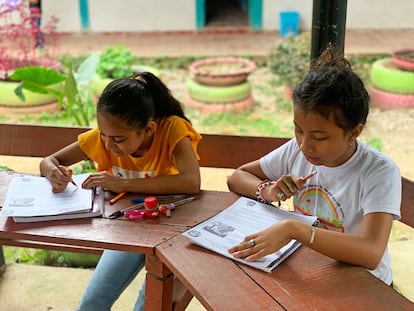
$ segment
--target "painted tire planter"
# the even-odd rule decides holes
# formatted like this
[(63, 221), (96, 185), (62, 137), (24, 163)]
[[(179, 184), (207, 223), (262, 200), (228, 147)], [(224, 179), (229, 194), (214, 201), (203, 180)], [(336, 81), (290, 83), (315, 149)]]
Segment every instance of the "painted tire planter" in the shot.
[(188, 68), (192, 75), (194, 80), (201, 84), (212, 86), (223, 86), (236, 85), (245, 82), (247, 79), (248, 75), (256, 69), (256, 65), (254, 62), (244, 58), (238, 57), (218, 57), (216, 58), (210, 58), (204, 59), (191, 63)]
[(18, 82), (8, 81), (0, 81), (0, 106), (5, 107), (17, 107), (15, 108), (33, 107), (47, 105), (51, 103), (56, 102), (56, 98), (52, 95), (48, 94), (40, 94), (29, 92), (31, 91), (24, 90), (25, 100), (24, 102), (19, 99), (16, 95), (14, 91), (18, 84)]
[(60, 109), (58, 104), (56, 101), (51, 103), (37, 106), (1, 106), (0, 104), (0, 115), (4, 115), (6, 116), (11, 115), (18, 116), (31, 115), (29, 114), (37, 115), (43, 112), (49, 111), (47, 112), (57, 111)]
[(407, 108), (414, 108), (414, 95), (408, 95), (383, 91), (378, 89), (373, 86), (369, 86), (368, 91), (370, 95), (371, 101), (373, 106), (377, 107), (384, 110), (398, 109)]
[(235, 112), (240, 113), (247, 110), (252, 109), (254, 101), (252, 95), (242, 100), (234, 102), (220, 103), (205, 103), (198, 101), (194, 99), (188, 94), (186, 94), (185, 101), (188, 107), (199, 110), (202, 114), (215, 113), (230, 113)]
[(414, 72), (401, 70), (400, 68), (396, 66), (392, 58), (386, 58), (379, 60), (375, 61), (372, 65), (370, 73), (371, 82), (375, 88), (385, 91), (393, 93), (408, 94), (414, 94)]
[(392, 58), (395, 65), (401, 69), (410, 71), (414, 71), (414, 50), (410, 49), (404, 49), (406, 50), (401, 50), (393, 51), (392, 54)]
[(188, 80), (186, 84), (187, 91), (192, 98), (198, 101), (206, 103), (219, 103), (234, 102), (239, 101), (245, 99), (251, 95), (251, 85), (248, 81), (237, 85), (231, 86), (208, 86), (200, 84), (192, 80)]
[[(100, 95), (104, 89), (113, 79), (109, 78), (101, 78), (100, 76), (96, 75), (94, 79), (91, 83), (91, 88), (93, 92), (94, 95)], [(146, 71), (150, 72), (156, 76), (159, 77), (161, 76), (161, 73), (159, 69), (154, 67), (146, 66), (136, 65), (132, 67), (134, 73), (138, 73)]]

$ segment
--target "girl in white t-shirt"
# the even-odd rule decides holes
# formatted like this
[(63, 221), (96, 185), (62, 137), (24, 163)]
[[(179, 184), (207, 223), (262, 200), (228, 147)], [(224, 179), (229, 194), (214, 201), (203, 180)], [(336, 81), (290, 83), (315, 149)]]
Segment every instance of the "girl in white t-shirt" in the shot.
[[(400, 218), (401, 190), (401, 176), (398, 168), (392, 160), (358, 140), (365, 125), (369, 109), (369, 96), (362, 81), (351, 69), (349, 62), (337, 53), (331, 45), (313, 62), (309, 72), (293, 92), (295, 138), (259, 159), (241, 166), (228, 179), (229, 190), (268, 203), (285, 200), (292, 197), (295, 212), (318, 216), (320, 225), (316, 228), (293, 220), (285, 220), (257, 233), (248, 236), (239, 244), (228, 250), (235, 257), (253, 261), (274, 252), (293, 239), (325, 255), (340, 261), (362, 266), (388, 285), (392, 284), (392, 274), (387, 246), (393, 219)], [(303, 178), (314, 171), (318, 172), (307, 180)]]

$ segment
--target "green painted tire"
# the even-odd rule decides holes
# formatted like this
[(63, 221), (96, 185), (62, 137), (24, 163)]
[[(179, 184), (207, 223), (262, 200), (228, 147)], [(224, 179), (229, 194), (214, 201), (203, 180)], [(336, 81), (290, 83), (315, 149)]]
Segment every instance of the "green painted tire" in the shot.
[(377, 89), (393, 93), (406, 94), (414, 94), (414, 71), (404, 71), (397, 67), (391, 58), (386, 58), (384, 59), (378, 60), (373, 63), (371, 68), (370, 75), (372, 85)]
[(7, 107), (34, 107), (38, 106), (47, 105), (51, 103), (56, 102), (56, 98), (52, 95), (48, 94), (40, 94), (31, 92), (27, 90), (23, 90), (25, 97), (25, 101), (21, 101), (17, 96), (14, 91), (17, 86), (20, 82), (6, 81), (1, 81), (0, 86), (0, 106)]
[(191, 79), (186, 82), (186, 87), (190, 97), (198, 101), (206, 103), (223, 103), (240, 101), (247, 98), (251, 95), (251, 85), (248, 81), (237, 85), (229, 86), (209, 86), (200, 84)]

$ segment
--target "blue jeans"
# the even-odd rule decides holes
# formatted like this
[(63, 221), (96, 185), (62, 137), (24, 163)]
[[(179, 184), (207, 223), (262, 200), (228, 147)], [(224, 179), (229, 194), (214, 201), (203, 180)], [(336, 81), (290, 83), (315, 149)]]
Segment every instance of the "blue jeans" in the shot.
[[(132, 253), (117, 251), (105, 250), (99, 261), (97, 266), (79, 304), (78, 311), (110, 311), (112, 306), (124, 290), (132, 281), (145, 264), (145, 255), (137, 253)], [(144, 310), (145, 287), (145, 281), (139, 293), (139, 294), (133, 310), (138, 311)]]

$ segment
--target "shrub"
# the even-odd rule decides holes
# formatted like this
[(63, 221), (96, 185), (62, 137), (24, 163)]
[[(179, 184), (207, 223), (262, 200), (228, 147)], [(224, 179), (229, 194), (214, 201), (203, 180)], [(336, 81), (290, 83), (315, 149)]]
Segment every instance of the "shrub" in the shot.
[(97, 68), (97, 74), (102, 78), (109, 78), (114, 79), (131, 76), (131, 69), (133, 57), (131, 52), (122, 45), (113, 46), (107, 47), (101, 55), (100, 61)]
[(269, 56), (268, 65), (271, 71), (278, 76), (280, 85), (285, 85), (292, 89), (300, 82), (309, 70), (311, 53), (311, 34), (307, 31), (296, 36), (288, 35), (277, 42), (274, 46)]

